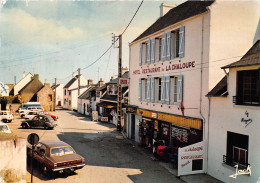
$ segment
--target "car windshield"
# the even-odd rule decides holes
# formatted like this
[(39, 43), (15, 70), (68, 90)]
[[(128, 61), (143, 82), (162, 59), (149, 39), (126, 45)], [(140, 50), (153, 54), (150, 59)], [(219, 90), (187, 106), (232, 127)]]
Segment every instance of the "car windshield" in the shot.
[(1, 125), (0, 127), (0, 131), (3, 131), (8, 130), (8, 127), (5, 125)]
[(61, 156), (69, 154), (74, 154), (74, 152), (72, 148), (70, 147), (60, 147), (56, 148), (52, 148), (51, 151), (51, 156)]

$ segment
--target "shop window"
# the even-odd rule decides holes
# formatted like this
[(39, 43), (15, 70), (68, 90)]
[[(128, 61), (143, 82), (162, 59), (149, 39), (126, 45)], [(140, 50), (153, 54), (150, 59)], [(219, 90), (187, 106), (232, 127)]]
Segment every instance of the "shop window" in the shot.
[(237, 74), (237, 96), (236, 96), (234, 101), (236, 105), (244, 105), (259, 106), (260, 104), (260, 80), (260, 73), (259, 75), (260, 70), (247, 70), (243, 71), (238, 71)]
[(231, 132), (227, 132), (227, 148), (226, 155), (224, 155), (224, 160), (223, 158), (224, 163), (229, 164), (227, 165), (233, 166), (238, 164), (241, 167), (247, 167), (248, 163), (248, 145), (249, 137), (246, 135), (244, 135), (236, 133)]

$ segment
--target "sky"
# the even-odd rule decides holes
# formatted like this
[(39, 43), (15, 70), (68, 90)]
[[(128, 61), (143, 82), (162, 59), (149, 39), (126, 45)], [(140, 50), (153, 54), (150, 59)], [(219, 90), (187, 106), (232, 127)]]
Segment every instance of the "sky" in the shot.
[[(23, 72), (27, 73), (38, 74), (42, 82), (54, 83), (54, 78), (57, 78), (57, 82), (65, 84), (72, 78), (73, 73), (76, 73), (78, 68), (81, 68), (81, 73), (87, 79), (93, 79), (96, 83), (100, 77), (107, 82), (112, 76), (116, 77), (118, 70), (117, 66), (118, 60), (118, 48), (113, 48), (106, 53), (101, 59), (91, 66), (88, 66), (95, 61), (108, 49), (112, 42), (112, 33), (119, 35), (123, 31), (130, 21), (137, 9), (141, 1), (113, 1), (109, 0), (105, 1), (84, 1), (76, 0), (72, 1), (66, 0), (61, 1), (57, 0), (32, 0), (0, 0), (0, 32), (0, 81), (4, 83), (14, 83), (14, 78), (16, 75), (16, 82), (22, 79)], [(159, 6), (163, 2), (179, 4), (184, 0), (161, 1), (155, 0), (145, 0), (134, 19), (122, 38), (123, 49), (122, 52), (122, 65), (125, 67), (129, 65), (129, 44), (159, 18), (160, 12)]]

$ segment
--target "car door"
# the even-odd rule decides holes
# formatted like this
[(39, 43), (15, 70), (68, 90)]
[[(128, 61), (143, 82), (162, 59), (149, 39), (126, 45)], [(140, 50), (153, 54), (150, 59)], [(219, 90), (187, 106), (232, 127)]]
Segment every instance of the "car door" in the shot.
[(44, 127), (45, 121), (45, 120), (44, 116), (39, 116), (39, 125), (38, 123), (39, 127)]

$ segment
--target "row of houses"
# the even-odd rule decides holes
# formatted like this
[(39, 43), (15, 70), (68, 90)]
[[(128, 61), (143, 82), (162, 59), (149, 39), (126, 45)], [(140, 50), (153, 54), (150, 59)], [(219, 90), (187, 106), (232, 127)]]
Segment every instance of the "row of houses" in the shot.
[[(177, 6), (166, 4), (162, 4), (159, 18), (130, 44), (129, 72), (124, 74), (122, 78), (128, 78), (129, 85), (123, 88), (123, 113), (121, 121), (126, 136), (143, 146), (150, 146), (152, 141), (157, 138), (167, 145), (178, 147), (178, 175), (201, 173), (206, 173), (224, 182), (258, 182), (260, 175), (260, 160), (257, 155), (260, 151), (259, 136), (257, 132), (260, 128), (259, 124), (260, 114), (260, 66), (260, 26), (259, 22), (260, 12), (260, 3), (256, 1), (239, 1), (235, 2), (215, 0), (216, 1), (187, 1)], [(68, 102), (66, 108), (71, 109), (77, 108), (78, 112), (87, 115), (92, 115), (94, 110), (98, 113), (100, 121), (108, 121), (116, 125), (117, 93), (117, 78), (103, 85), (90, 83), (83, 79), (84, 83), (78, 90), (77, 77), (69, 82), (64, 88), (64, 104)], [(77, 104), (72, 102), (73, 91), (78, 98)]]
[(14, 106), (16, 106), (17, 107), (12, 109), (17, 110), (21, 103), (34, 102), (40, 102), (42, 106), (45, 111), (53, 111), (54, 109), (54, 92), (56, 88), (56, 105), (62, 105), (63, 101), (63, 84), (59, 84), (50, 86), (49, 82), (44, 84), (40, 81), (39, 76), (38, 74), (33, 75), (30, 73), (26, 74), (28, 75), (23, 74), (23, 76), (21, 80), (16, 84), (5, 84), (1, 83), (2, 88), (1, 91), (1, 96), (2, 94), (1, 101), (1, 106), (2, 110), (6, 110), (10, 104)]

